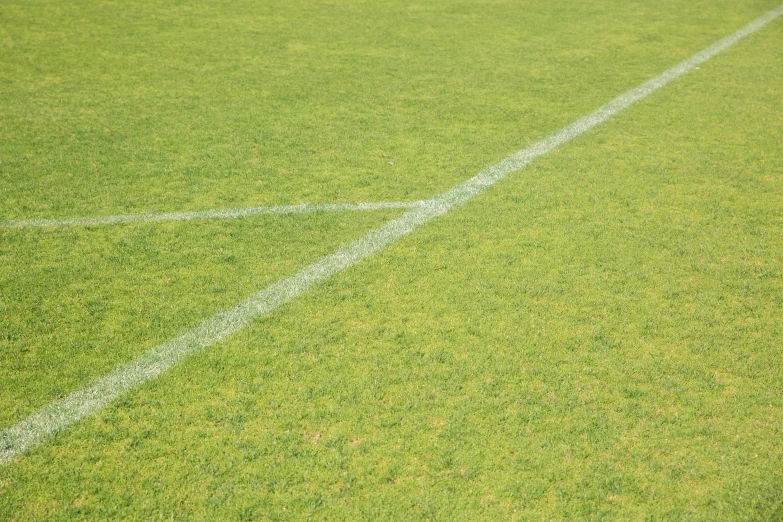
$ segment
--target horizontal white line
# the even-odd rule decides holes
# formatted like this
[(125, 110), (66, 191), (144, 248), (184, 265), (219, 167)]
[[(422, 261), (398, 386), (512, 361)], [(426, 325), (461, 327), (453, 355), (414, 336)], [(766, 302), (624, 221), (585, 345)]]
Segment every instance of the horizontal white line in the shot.
[(232, 219), (265, 214), (297, 214), (321, 212), (368, 211), (388, 209), (407, 209), (422, 205), (421, 200), (411, 202), (375, 202), (320, 204), (304, 204), (284, 206), (261, 206), (242, 208), (178, 212), (146, 213), (53, 219), (31, 219), (0, 222), (0, 228), (15, 229), (37, 227), (54, 227), (93, 226), (119, 224), (219, 219)]
[(730, 46), (741, 38), (757, 30), (783, 13), (782, 5), (720, 41), (636, 88), (629, 91), (561, 130), (483, 170), (475, 176), (409, 211), (294, 274), (249, 297), (230, 310), (221, 312), (164, 344), (154, 347), (132, 362), (120, 366), (108, 374), (93, 381), (83, 388), (46, 406), (0, 433), (0, 465), (7, 463), (16, 456), (40, 443), (49, 436), (106, 406), (115, 399), (163, 373), (184, 358), (224, 339), (241, 329), (260, 316), (268, 313), (328, 278), (414, 231), (430, 220), (464, 203), (513, 172), (526, 166), (529, 162), (594, 127)]

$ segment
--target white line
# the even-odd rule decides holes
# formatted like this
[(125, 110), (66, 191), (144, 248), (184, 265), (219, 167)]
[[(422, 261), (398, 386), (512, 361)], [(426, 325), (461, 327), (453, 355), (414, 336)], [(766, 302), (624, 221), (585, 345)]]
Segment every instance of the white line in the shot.
[(268, 214), (294, 214), (324, 212), (363, 211), (411, 208), (421, 205), (421, 200), (412, 202), (374, 202), (326, 204), (304, 204), (285, 206), (262, 206), (243, 208), (197, 211), (154, 213), (146, 213), (54, 219), (31, 219), (0, 222), (0, 228), (18, 229), (22, 228), (41, 227), (91, 226), (118, 224), (217, 219), (232, 219), (250, 216)]
[(783, 5), (736, 32), (638, 87), (627, 92), (561, 130), (485, 169), (466, 181), (412, 209), (289, 277), (281, 280), (245, 300), (232, 309), (219, 313), (168, 342), (153, 348), (135, 360), (119, 367), (69, 395), (48, 405), (0, 433), (0, 465), (7, 463), (16, 456), (40, 443), (53, 434), (102, 408), (120, 396), (165, 372), (184, 358), (222, 340), (241, 329), (260, 316), (268, 313), (319, 283), (412, 232), (430, 220), (465, 202), (531, 161), (599, 124), (725, 49), (743, 37), (757, 30), (783, 13)]

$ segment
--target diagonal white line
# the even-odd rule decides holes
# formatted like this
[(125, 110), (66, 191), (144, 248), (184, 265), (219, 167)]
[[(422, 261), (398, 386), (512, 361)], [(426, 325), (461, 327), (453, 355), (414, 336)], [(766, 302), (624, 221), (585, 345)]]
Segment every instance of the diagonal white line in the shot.
[(64, 398), (48, 405), (0, 433), (0, 465), (7, 463), (16, 456), (40, 443), (49, 436), (102, 408), (120, 396), (165, 372), (184, 358), (222, 340), (241, 329), (260, 316), (273, 310), (335, 274), (342, 271), (417, 229), (427, 222), (464, 203), (511, 173), (524, 167), (531, 161), (605, 121), (614, 115), (724, 50), (740, 39), (759, 29), (783, 13), (783, 5), (743, 27), (743, 28), (643, 84), (627, 92), (557, 132), (485, 169), (466, 181), (412, 209), (289, 277), (281, 280), (248, 298), (232, 309), (219, 313), (168, 342), (153, 348), (135, 360), (119, 367)]
[(323, 212), (368, 211), (387, 209), (402, 209), (413, 208), (422, 204), (421, 200), (411, 202), (370, 202), (326, 204), (305, 204), (282, 206), (261, 206), (242, 208), (195, 211), (155, 213), (145, 213), (53, 219), (31, 219), (0, 222), (0, 228), (18, 229), (22, 228), (45, 227), (93, 226), (117, 224), (218, 219), (233, 219), (250, 216), (269, 214), (297, 214)]

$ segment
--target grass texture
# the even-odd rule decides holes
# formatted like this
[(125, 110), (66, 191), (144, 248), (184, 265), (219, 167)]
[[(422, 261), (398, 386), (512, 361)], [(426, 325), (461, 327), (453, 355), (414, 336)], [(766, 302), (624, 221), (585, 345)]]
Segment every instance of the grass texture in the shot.
[[(783, 272), (783, 104), (783, 24), (780, 19), (601, 126), (533, 163), (474, 200), (345, 272), (0, 469), (0, 519), (451, 520), (783, 520)], [(115, 2), (43, 0), (0, 4), (0, 219), (51, 218), (280, 204), (418, 200), (434, 195), (559, 128), (776, 7), (773, 2), (517, 2)], [(235, 220), (52, 229), (0, 230), (0, 426), (4, 427), (399, 214), (397, 210), (375, 212), (252, 217)]]

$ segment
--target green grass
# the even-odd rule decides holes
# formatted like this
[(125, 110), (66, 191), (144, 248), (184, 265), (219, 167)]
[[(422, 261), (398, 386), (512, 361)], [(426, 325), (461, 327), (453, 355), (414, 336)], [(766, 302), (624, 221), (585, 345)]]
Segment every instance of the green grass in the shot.
[[(783, 208), (783, 106), (783, 23), (780, 19), (607, 123), (535, 162), (474, 200), (370, 258), (0, 469), (0, 519), (521, 519), (779, 520), (783, 518), (783, 325)], [(410, 200), (431, 196), (597, 107), (775, 7), (773, 2), (498, 2), (220, 4), (4, 3), (0, 11), (0, 218), (13, 219), (307, 202)], [(0, 230), (0, 427), (8, 424), (380, 224), (395, 211), (69, 229)]]
[(393, 215), (388, 211), (357, 215), (320, 213), (304, 216), (277, 216), (237, 220), (133, 225), (116, 227), (71, 228), (6, 232), (0, 252), (0, 279), (3, 335), (0, 339), (3, 361), (0, 367), (0, 420), (5, 426), (125, 361), (171, 338), (173, 334), (200, 321), (219, 310), (230, 308), (242, 299), (328, 253)]

